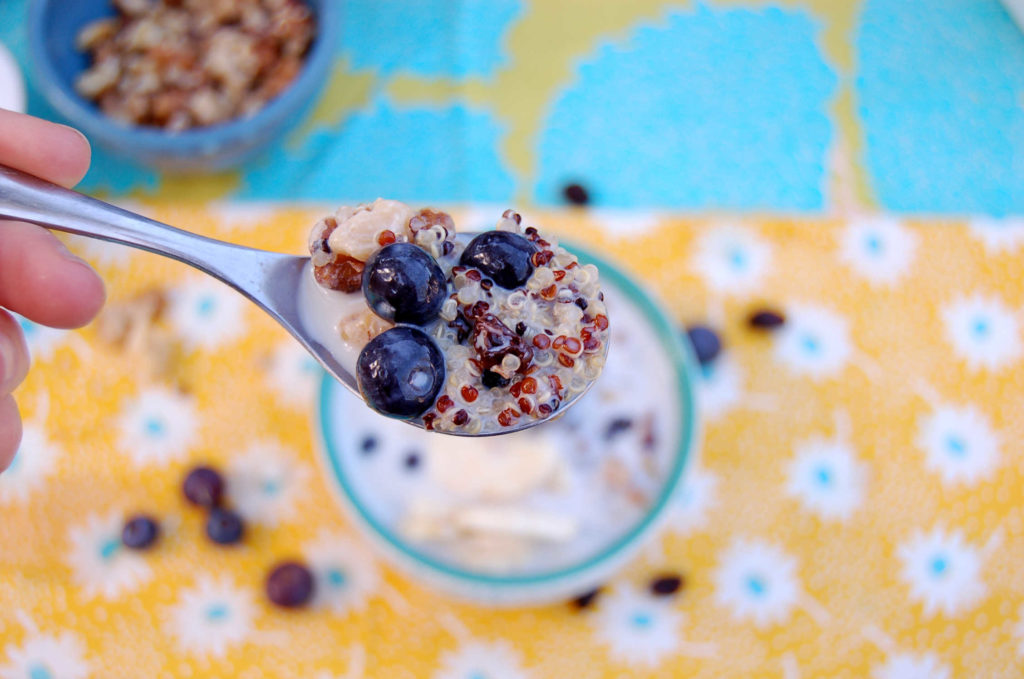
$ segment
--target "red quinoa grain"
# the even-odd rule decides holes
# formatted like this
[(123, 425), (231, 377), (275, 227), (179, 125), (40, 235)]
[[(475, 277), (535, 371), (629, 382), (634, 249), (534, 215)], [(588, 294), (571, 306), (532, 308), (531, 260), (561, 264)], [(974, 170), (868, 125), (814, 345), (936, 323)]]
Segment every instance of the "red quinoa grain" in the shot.
[(437, 401), (436, 406), (437, 411), (441, 413), (445, 412), (455, 404), (451, 397), (444, 393)]

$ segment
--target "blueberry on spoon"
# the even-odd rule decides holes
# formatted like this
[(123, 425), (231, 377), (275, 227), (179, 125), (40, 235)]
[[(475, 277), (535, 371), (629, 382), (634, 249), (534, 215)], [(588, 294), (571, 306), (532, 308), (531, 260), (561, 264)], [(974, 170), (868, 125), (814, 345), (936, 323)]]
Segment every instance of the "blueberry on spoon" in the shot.
[(445, 363), (443, 354), (431, 337), (421, 329), (411, 326), (397, 326), (380, 334), (364, 347), (357, 360), (357, 377), (360, 390), (368, 404), (382, 414), (402, 419), (409, 419), (419, 416), (432, 406), (444, 383), (445, 377)]
[(483, 275), (491, 279), (498, 285), (506, 289), (512, 289), (522, 286), (531, 276), (534, 268), (531, 259), (536, 250), (535, 246), (522, 236), (508, 231), (487, 231), (472, 239), (462, 254), (460, 261), (460, 265), (478, 268)]
[(369, 306), (378, 316), (392, 322), (419, 325), (425, 324), (437, 316), (446, 297), (447, 291), (446, 277), (435, 259), (418, 246), (408, 243), (392, 243), (375, 252), (366, 263), (363, 273), (362, 290)]

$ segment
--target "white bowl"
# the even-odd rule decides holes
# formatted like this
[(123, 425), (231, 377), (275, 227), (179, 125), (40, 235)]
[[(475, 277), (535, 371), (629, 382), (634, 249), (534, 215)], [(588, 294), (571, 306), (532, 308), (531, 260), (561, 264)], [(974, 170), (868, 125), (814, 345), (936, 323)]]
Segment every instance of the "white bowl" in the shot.
[(1024, 31), (1024, 0), (1003, 0), (1003, 3), (1022, 31)]
[[(603, 389), (600, 381), (574, 408), (573, 413), (612, 414), (636, 400), (654, 404), (655, 394), (667, 394), (658, 420), (657, 479), (650, 488), (650, 503), (626, 513), (606, 502), (592, 511), (594, 497), (607, 497), (600, 492), (585, 492), (594, 486), (581, 482), (582, 494), (567, 493), (571, 510), (582, 528), (571, 541), (540, 546), (528, 562), (504, 570), (470, 566), (437, 546), (410, 541), (398, 528), (406, 501), (415, 492), (436, 488), (414, 475), (437, 471), (434, 456), (452, 452), (451, 437), (423, 432), (377, 415), (332, 379), (324, 377), (318, 411), (323, 472), (345, 511), (383, 558), (419, 582), (456, 597), (493, 606), (521, 606), (568, 600), (605, 582), (657, 534), (674, 501), (685, 469), (697, 446), (698, 432), (694, 385), (698, 369), (689, 344), (682, 342), (678, 325), (666, 318), (660, 305), (615, 266), (573, 246), (567, 246), (583, 261), (597, 264), (609, 304), (613, 333), (616, 321), (614, 302), (622, 310), (619, 317), (632, 317), (642, 326), (632, 338), (639, 343), (619, 359), (621, 365), (610, 370), (617, 346), (613, 338), (604, 378), (612, 375)], [(414, 445), (424, 453), (423, 463), (407, 476), (397, 472), (408, 447)], [(362, 455), (358, 448), (364, 434), (373, 434), (380, 443), (372, 456)], [(478, 439), (469, 445), (493, 445), (494, 439)], [(585, 406), (586, 398), (602, 398), (601, 405)], [(590, 498), (590, 503), (576, 503), (579, 498)], [(609, 443), (594, 448), (607, 451)], [(529, 433), (511, 434), (509, 440)]]

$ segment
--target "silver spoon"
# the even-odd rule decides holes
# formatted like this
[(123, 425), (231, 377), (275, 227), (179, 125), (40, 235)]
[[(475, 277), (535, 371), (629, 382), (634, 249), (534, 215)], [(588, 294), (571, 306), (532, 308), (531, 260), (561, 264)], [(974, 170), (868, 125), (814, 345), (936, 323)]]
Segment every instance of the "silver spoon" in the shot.
[[(174, 259), (189, 265), (224, 282), (254, 302), (287, 330), (335, 378), (354, 393), (359, 395), (356, 377), (344, 367), (330, 351), (315, 339), (302, 322), (298, 306), (300, 287), (311, 258), (260, 250), (213, 239), (178, 229), (0, 164), (0, 218), (17, 220), (36, 224), (46, 228), (130, 246)], [(471, 434), (464, 432), (443, 432), (459, 436), (489, 436), (506, 434), (530, 428), (561, 415), (590, 388), (592, 381), (584, 391), (564, 402), (559, 409), (544, 419), (523, 418), (511, 426), (498, 431)], [(424, 424), (417, 418), (406, 423), (422, 429)]]

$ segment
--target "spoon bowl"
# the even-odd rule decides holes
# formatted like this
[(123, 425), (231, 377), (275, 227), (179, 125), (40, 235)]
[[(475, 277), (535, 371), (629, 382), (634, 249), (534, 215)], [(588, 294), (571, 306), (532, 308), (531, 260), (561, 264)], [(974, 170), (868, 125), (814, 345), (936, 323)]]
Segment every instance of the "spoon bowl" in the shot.
[[(303, 321), (299, 302), (304, 282), (312, 276), (310, 258), (250, 248), (198, 235), (156, 221), (6, 166), (0, 165), (0, 217), (32, 223), (50, 229), (134, 247), (183, 262), (227, 284), (255, 303), (281, 325), (336, 379), (355, 394), (360, 394), (355, 375), (339, 361), (337, 356), (318, 340)], [(526, 418), (500, 430), (473, 434), (463, 431), (439, 432), (457, 436), (492, 436), (516, 432), (541, 424), (561, 414), (591, 388), (591, 381), (584, 390), (565, 401), (559, 409), (545, 418)], [(405, 421), (414, 427), (425, 428), (419, 418)]]

